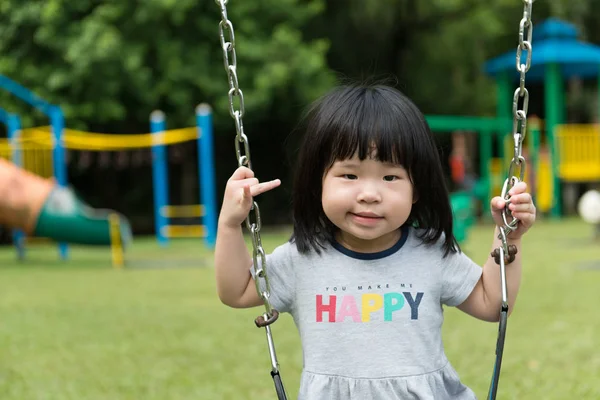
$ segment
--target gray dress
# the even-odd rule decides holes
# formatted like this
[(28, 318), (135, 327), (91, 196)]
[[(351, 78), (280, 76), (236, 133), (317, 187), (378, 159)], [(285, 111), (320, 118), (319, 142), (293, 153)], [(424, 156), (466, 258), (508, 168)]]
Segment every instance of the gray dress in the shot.
[(472, 391), (461, 383), (458, 376), (445, 355), (442, 340), (443, 306), (458, 306), (468, 297), (481, 275), (482, 269), (465, 255), (452, 253), (444, 259), (440, 241), (432, 246), (425, 246), (416, 235), (419, 231), (404, 226), (402, 237), (393, 248), (377, 253), (356, 253), (334, 243), (319, 255), (313, 252), (307, 255), (300, 254), (294, 244), (287, 243), (277, 248), (267, 259), (271, 290), (271, 302), (278, 311), (291, 313), (301, 337), (304, 364), (298, 400), (366, 399), (389, 400), (395, 399), (448, 400), (476, 399)]

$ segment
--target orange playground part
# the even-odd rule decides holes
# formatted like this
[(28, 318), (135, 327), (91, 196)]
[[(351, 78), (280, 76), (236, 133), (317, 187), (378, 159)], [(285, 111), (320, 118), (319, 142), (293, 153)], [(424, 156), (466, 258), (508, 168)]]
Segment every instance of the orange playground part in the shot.
[(27, 234), (33, 234), (40, 212), (52, 190), (55, 185), (54, 179), (45, 179), (19, 168), (12, 163), (4, 159), (0, 159), (0, 225), (23, 230)]

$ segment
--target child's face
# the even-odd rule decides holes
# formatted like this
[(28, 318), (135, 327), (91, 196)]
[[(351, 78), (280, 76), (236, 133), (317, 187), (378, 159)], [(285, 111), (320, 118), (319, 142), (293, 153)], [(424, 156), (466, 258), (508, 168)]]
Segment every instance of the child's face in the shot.
[(352, 159), (336, 161), (323, 177), (322, 203), (324, 211), (329, 220), (340, 229), (336, 239), (347, 248), (360, 252), (375, 252), (384, 250), (393, 246), (399, 238), (400, 232), (398, 228), (405, 223), (409, 216), (414, 203), (413, 186), (406, 171), (402, 166), (380, 162), (371, 157), (361, 161), (356, 154)]

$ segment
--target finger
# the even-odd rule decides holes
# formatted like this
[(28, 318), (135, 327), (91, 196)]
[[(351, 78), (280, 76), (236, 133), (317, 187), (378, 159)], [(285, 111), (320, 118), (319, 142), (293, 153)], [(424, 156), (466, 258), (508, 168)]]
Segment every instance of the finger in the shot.
[(528, 227), (532, 226), (535, 220), (535, 215), (534, 213), (526, 212), (519, 212), (517, 213), (512, 213), (512, 216), (520, 221), (523, 226)]
[(530, 201), (529, 203), (515, 204), (511, 204), (509, 205), (509, 209), (513, 215), (516, 213), (526, 213), (524, 212), (532, 213), (535, 209), (532, 203)]
[(524, 182), (519, 182), (509, 190), (508, 194), (511, 196), (526, 192), (527, 188), (527, 184)]
[(279, 179), (278, 179), (270, 181), (261, 183), (260, 183), (251, 187), (251, 192), (252, 196), (256, 196), (265, 192), (273, 189), (279, 186), (281, 182)]
[(532, 203), (532, 198), (530, 193), (522, 193), (517, 195), (511, 196), (510, 201), (511, 204), (523, 204)]
[(248, 184), (247, 184), (243, 186), (243, 190), (242, 201), (243, 202), (247, 201), (248, 199), (252, 199), (251, 188), (252, 187)]
[(495, 196), (491, 201), (491, 205), (493, 209), (495, 209), (499, 210), (504, 208), (505, 206), (505, 201), (499, 196)]
[(242, 166), (237, 168), (232, 175), (230, 179), (235, 180), (241, 180), (249, 178), (253, 178), (255, 176), (253, 171), (251, 169)]
[(256, 178), (246, 178), (248, 179), (243, 179), (239, 181), (237, 181), (238, 184), (243, 187), (247, 185), (247, 186), (251, 187), (256, 185), (259, 184), (259, 180)]

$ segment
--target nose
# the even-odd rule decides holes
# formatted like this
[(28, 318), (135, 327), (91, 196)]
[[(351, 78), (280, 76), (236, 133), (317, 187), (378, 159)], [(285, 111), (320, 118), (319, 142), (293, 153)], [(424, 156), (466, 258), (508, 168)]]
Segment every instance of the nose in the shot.
[(381, 196), (380, 192), (375, 184), (370, 183), (366, 183), (362, 185), (357, 197), (357, 201), (367, 203), (376, 203), (381, 202)]

